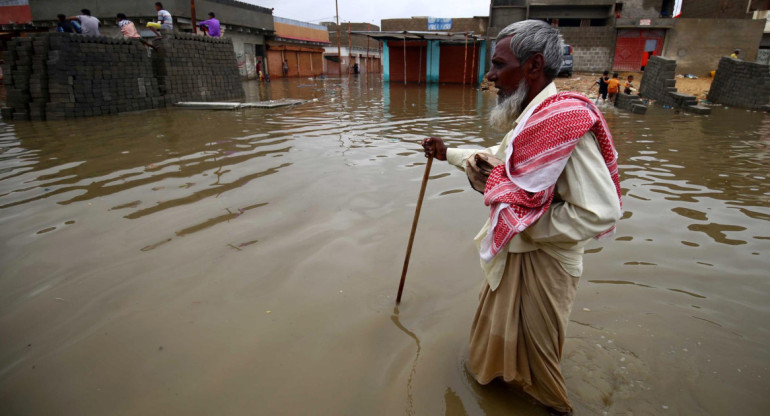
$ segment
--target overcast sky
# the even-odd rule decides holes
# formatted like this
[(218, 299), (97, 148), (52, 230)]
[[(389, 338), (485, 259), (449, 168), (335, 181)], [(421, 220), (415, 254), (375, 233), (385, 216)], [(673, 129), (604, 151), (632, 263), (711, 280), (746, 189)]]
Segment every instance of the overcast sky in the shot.
[[(380, 26), (380, 19), (397, 18), (408, 18), (414, 16), (447, 17), (461, 17), (488, 16), (490, 0), (342, 0), (338, 0), (340, 21), (367, 22)], [(318, 23), (322, 21), (334, 21), (335, 11), (335, 0), (240, 0), (268, 8), (274, 8), (273, 15), (313, 23)]]

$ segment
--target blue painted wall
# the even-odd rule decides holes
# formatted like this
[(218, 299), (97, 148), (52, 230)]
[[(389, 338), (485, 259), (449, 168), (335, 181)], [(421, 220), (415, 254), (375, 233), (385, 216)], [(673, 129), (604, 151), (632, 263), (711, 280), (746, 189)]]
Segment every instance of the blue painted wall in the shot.
[(485, 74), (486, 60), (486, 41), (482, 40), (480, 44), (479, 51), (479, 55), (478, 59), (479, 59), (477, 68), (478, 68), (478, 82), (480, 85), (482, 81)]
[(383, 82), (389, 82), (389, 49), (387, 40), (383, 40), (382, 45), (382, 54)]

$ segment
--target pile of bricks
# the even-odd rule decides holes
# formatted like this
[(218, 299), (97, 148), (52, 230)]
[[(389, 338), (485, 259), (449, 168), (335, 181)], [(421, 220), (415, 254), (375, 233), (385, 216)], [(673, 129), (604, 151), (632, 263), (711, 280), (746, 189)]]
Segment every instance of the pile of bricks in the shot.
[(37, 120), (45, 120), (46, 104), (49, 98), (48, 89), (49, 84), (47, 68), (47, 63), (49, 43), (49, 37), (45, 36), (37, 36), (32, 39), (33, 49), (34, 53), (32, 57), (32, 71), (30, 75), (30, 96), (31, 100), (29, 108), (30, 119)]
[(154, 65), (161, 92), (165, 94), (166, 100), (169, 104), (184, 101), (220, 101), (245, 98), (245, 95), (238, 70), (236, 57), (231, 40), (227, 38), (214, 38), (182, 33), (166, 35), (154, 43), (159, 49), (154, 58)]
[(655, 100), (662, 105), (674, 105), (673, 98), (668, 94), (671, 92), (677, 92), (675, 75), (676, 67), (676, 60), (655, 56), (649, 57), (639, 89), (639, 95), (645, 98), (649, 98)]
[(639, 89), (639, 96), (646, 98), (651, 98), (661, 105), (675, 107), (687, 112), (705, 115), (712, 113), (710, 107), (698, 105), (698, 99), (694, 96), (677, 92), (675, 75), (676, 69), (676, 61), (672, 59), (654, 56), (648, 60)]
[(168, 36), (156, 41), (159, 50), (152, 52), (138, 41), (119, 38), (99, 37), (54, 32), (13, 39), (9, 42), (3, 69), (7, 106), (1, 110), (3, 119), (26, 120), (66, 119), (166, 107), (180, 101), (218, 101), (240, 99), (245, 97), (231, 40), (181, 34)]
[(619, 108), (628, 111), (638, 114), (645, 114), (647, 109), (647, 105), (645, 103), (638, 95), (634, 95), (622, 93), (619, 93), (616, 98), (614, 105)]
[(155, 108), (164, 105), (156, 82), (153, 75), (151, 59), (148, 55), (147, 48), (136, 41), (112, 38), (53, 33), (49, 34), (50, 42), (47, 64), (48, 68), (50, 100), (46, 109), (47, 118), (52, 119), (74, 118)]
[(3, 69), (4, 78), (3, 80), (6, 90), (6, 102), (7, 108), (2, 109), (2, 115), (4, 119), (22, 120), (30, 120), (30, 112), (29, 103), (31, 102), (30, 87), (30, 78), (32, 71), (33, 44), (31, 38), (16, 38), (8, 43), (8, 51), (5, 55)]
[(743, 108), (769, 110), (768, 103), (770, 96), (770, 69), (767, 65), (723, 57), (720, 61), (716, 74), (707, 97), (711, 102)]

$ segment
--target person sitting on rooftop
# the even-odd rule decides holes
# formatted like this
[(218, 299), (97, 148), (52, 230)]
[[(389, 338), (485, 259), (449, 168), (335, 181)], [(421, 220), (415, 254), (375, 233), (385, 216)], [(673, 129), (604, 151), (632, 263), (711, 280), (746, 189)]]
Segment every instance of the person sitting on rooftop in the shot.
[(202, 21), (198, 24), (205, 33), (212, 37), (221, 37), (220, 26), (220, 22), (216, 18), (213, 12), (208, 12), (209, 20)]
[(124, 38), (129, 38), (136, 39), (141, 38), (140, 34), (137, 31), (133, 22), (127, 19), (126, 15), (123, 13), (117, 13), (117, 23), (120, 28), (122, 34)]
[(158, 38), (162, 38), (162, 35), (157, 31), (160, 29), (168, 31), (173, 31), (173, 20), (171, 15), (168, 11), (164, 9), (161, 2), (156, 2), (155, 7), (157, 11), (157, 22), (148, 22), (146, 26), (155, 33)]
[(73, 16), (66, 18), (71, 21), (76, 20), (80, 21), (81, 28), (81, 32), (83, 35), (94, 36), (100, 36), (99, 28), (102, 25), (99, 19), (92, 16), (89, 9), (81, 9), (81, 15)]
[(63, 33), (76, 33), (75, 29), (70, 22), (64, 14), (58, 14), (57, 16), (58, 22), (56, 31)]

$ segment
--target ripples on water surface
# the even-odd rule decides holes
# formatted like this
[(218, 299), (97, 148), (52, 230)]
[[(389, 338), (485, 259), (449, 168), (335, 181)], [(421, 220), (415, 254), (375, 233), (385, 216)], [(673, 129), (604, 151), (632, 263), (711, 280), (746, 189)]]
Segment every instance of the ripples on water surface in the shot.
[[(297, 107), (236, 112), (169, 110), (60, 122), (0, 124), (0, 412), (4, 414), (442, 414), (451, 415), (544, 414), (528, 400), (497, 385), (479, 389), (463, 369), (467, 337), (482, 277), (471, 239), (488, 214), (478, 194), (470, 190), (463, 173), (440, 162), (433, 166), (401, 307), (393, 310), (394, 298), (424, 163), (417, 141), (427, 135), (443, 136), (454, 146), (492, 146), (502, 137), (481, 122), (495, 98), (470, 89), (390, 86), (362, 79), (274, 82), (269, 88), (246, 84), (250, 99), (292, 97), (318, 100)], [(770, 189), (767, 178), (770, 149), (770, 117), (757, 113), (717, 107), (709, 118), (652, 108), (643, 116), (605, 110), (620, 154), (625, 211), (615, 241), (594, 243), (588, 255), (566, 342), (563, 366), (569, 390), (579, 414), (760, 414), (770, 403), (767, 394), (769, 350), (767, 250), (770, 245)]]

